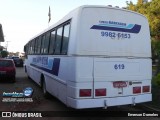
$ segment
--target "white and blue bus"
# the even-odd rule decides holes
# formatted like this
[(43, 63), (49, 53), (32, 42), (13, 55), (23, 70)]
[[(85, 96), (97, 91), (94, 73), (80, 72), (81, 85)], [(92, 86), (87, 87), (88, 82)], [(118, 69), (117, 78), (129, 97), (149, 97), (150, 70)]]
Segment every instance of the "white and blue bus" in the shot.
[(126, 105), (134, 105), (138, 103), (148, 102), (152, 100), (151, 87), (152, 70), (151, 53), (151, 46), (149, 26), (146, 17), (138, 13), (124, 9), (105, 6), (94, 6), (88, 5), (86, 6), (82, 6), (72, 11), (59, 21), (31, 39), (25, 46), (24, 49), (26, 54), (25, 65), (25, 70), (29, 77), (42, 87), (45, 97), (49, 93), (57, 98), (65, 104), (70, 107), (78, 109)]

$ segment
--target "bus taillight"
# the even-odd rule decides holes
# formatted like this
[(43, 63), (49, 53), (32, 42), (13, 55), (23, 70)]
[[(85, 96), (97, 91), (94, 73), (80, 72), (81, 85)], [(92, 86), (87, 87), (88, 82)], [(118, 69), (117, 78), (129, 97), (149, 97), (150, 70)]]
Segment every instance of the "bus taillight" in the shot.
[(133, 94), (137, 94), (141, 93), (141, 87), (140, 86), (138, 87), (133, 87)]
[(95, 92), (95, 96), (106, 96), (106, 89), (104, 88), (102, 89), (96, 89)]
[(143, 86), (143, 92), (145, 93), (146, 92), (150, 92), (150, 86)]
[(91, 89), (80, 89), (79, 93), (80, 97), (90, 97), (91, 95)]

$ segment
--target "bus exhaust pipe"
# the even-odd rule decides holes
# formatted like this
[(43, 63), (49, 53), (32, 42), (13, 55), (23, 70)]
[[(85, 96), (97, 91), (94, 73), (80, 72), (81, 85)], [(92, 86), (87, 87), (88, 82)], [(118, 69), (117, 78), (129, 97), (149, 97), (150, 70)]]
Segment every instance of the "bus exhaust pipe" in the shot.
[(136, 105), (135, 101), (135, 97), (132, 97), (132, 105), (135, 106)]
[(107, 100), (104, 100), (104, 109), (107, 109), (108, 105), (107, 107)]

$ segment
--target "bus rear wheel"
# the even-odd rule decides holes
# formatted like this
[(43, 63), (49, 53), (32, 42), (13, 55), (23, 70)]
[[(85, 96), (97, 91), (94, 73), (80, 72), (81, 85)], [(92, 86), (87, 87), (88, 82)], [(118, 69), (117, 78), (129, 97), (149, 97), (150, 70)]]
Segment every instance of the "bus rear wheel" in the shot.
[(46, 83), (44, 79), (42, 85), (43, 94), (45, 98), (49, 98), (50, 94), (47, 92), (46, 87)]

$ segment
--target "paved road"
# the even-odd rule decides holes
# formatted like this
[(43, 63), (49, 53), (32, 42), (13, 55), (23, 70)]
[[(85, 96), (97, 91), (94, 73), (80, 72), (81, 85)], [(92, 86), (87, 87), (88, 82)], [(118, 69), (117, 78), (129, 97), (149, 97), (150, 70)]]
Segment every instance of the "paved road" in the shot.
[[(16, 82), (14, 83), (4, 82), (0, 82), (0, 95), (1, 93), (0, 100), (1, 98), (0, 105), (0, 111), (72, 111), (78, 111), (71, 108), (69, 108), (58, 100), (56, 98), (52, 97), (49, 99), (45, 99), (43, 96), (41, 88), (35, 83), (32, 80), (28, 79), (26, 74), (25, 73), (23, 68), (17, 68)], [(19, 93), (24, 91), (23, 90), (27, 87), (29, 87), (33, 88), (34, 92), (32, 97), (33, 101), (34, 102), (2, 102), (3, 98), (4, 100), (3, 93), (4, 92), (15, 92)], [(78, 114), (82, 117), (71, 117), (73, 116), (67, 117), (60, 117), (62, 116), (55, 117), (54, 116), (54, 120), (93, 120), (112, 120), (117, 119), (117, 117), (91, 117), (83, 117), (83, 114)], [(119, 111), (123, 110), (127, 111), (128, 109), (127, 107), (123, 107), (117, 108), (118, 107), (114, 107), (106, 110), (100, 109), (93, 109), (89, 110), (92, 111), (97, 115), (102, 111), (111, 111), (111, 114), (115, 114), (114, 110), (115, 111)], [(136, 118), (137, 119), (142, 120), (140, 119), (151, 120), (158, 120), (158, 118), (153, 118), (147, 117), (149, 118)], [(135, 118), (135, 117), (127, 117), (123, 118), (118, 118), (120, 120), (125, 120), (131, 119), (135, 120)], [(42, 120), (46, 120), (53, 119), (53, 118), (42, 118)], [(96, 113), (95, 111), (100, 111)], [(24, 118), (20, 118), (18, 119), (22, 119)], [(55, 114), (55, 112), (52, 113)], [(133, 111), (135, 110), (134, 108)], [(132, 110), (131, 108), (130, 110)]]

